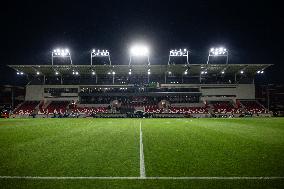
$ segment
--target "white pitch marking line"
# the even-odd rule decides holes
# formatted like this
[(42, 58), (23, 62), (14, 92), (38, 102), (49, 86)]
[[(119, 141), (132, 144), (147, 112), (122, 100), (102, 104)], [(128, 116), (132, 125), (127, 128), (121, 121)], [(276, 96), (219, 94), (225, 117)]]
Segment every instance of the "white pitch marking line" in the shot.
[(34, 180), (138, 180), (142, 179), (149, 180), (280, 180), (284, 179), (284, 177), (90, 177), (65, 177), (41, 176), (0, 176), (0, 179), (15, 179)]
[(143, 143), (142, 136), (143, 138), (142, 131), (142, 124), (140, 120), (140, 176), (141, 178), (145, 178), (146, 177), (145, 168), (144, 156), (143, 147)]

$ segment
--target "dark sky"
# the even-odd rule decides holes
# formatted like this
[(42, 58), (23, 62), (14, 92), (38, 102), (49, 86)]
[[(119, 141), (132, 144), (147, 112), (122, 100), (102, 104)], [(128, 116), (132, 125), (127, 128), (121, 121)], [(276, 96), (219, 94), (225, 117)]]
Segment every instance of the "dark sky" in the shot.
[(174, 48), (190, 48), (190, 63), (205, 63), (210, 46), (225, 46), (230, 52), (229, 63), (271, 63), (275, 65), (266, 72), (265, 81), (284, 83), (284, 78), (281, 74), (284, 70), (284, 64), (282, 60), (283, 48), (284, 21), (280, 4), (275, 4), (271, 1), (205, 1), (201, 0), (189, 1), (128, 1), (107, 1), (84, 1), (57, 1), (10, 1), (10, 3), (1, 5), (1, 27), (0, 31), (1, 41), (1, 69), (0, 77), (1, 81), (10, 83), (16, 75), (4, 66), (8, 64), (51, 64), (50, 51), (56, 47), (67, 47), (72, 51), (73, 64), (89, 64), (89, 50), (93, 48), (110, 49), (113, 64), (128, 64), (128, 47), (137, 41), (145, 41), (151, 48), (151, 64), (167, 64), (168, 50)]

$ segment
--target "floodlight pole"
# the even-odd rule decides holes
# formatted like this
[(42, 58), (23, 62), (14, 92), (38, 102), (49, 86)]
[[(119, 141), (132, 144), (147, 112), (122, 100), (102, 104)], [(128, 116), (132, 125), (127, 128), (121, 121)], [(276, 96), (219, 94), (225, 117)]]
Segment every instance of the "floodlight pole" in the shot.
[(227, 50), (226, 62), (227, 65), (228, 63), (228, 59), (229, 55), (228, 54), (229, 52)]
[(187, 64), (189, 64), (188, 51), (187, 52), (186, 56), (187, 60)]
[(210, 52), (209, 52), (207, 60), (207, 65), (209, 62)]

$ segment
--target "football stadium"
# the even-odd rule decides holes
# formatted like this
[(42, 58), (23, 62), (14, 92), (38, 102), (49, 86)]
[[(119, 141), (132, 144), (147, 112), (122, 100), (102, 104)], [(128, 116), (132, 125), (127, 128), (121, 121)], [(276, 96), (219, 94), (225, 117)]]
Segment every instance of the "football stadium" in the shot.
[(129, 49), (129, 62), (125, 64), (112, 64), (111, 51), (104, 49), (92, 49), (89, 53), (90, 61), (88, 65), (74, 64), (72, 60), (72, 52), (67, 48), (56, 48), (50, 52), (51, 64), (15, 65), (8, 65), (18, 78), (29, 79), (24, 89), (24, 98), (21, 102), (12, 91), (12, 108), (3, 112), (0, 122), (0, 188), (282, 188), (284, 184), (284, 118), (274, 117), (273, 112), (256, 98), (255, 78), (265, 73), (272, 64), (230, 64), (229, 50), (221, 46), (214, 47), (208, 50), (207, 62), (190, 62), (190, 52), (187, 48), (169, 49), (168, 62), (151, 64), (151, 53), (149, 47), (143, 44), (137, 44)]

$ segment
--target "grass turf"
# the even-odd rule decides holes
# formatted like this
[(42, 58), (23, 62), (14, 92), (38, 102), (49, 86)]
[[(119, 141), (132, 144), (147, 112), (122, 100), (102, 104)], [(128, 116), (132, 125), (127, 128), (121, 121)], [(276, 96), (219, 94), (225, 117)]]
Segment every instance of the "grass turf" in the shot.
[[(142, 120), (146, 176), (280, 176), (284, 177), (284, 119), (278, 118), (259, 118), (257, 119), (4, 119), (0, 120), (0, 175), (35, 176), (139, 176), (139, 124)], [(121, 180), (62, 180), (58, 181), (50, 180), (12, 180), (0, 179), (0, 188), (80, 188), (84, 187), (111, 188), (179, 188), (191, 187), (218, 188), (224, 186), (235, 188), (283, 188), (283, 180), (243, 180), (239, 181), (233, 180)]]

